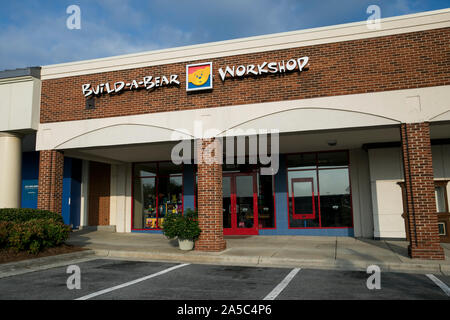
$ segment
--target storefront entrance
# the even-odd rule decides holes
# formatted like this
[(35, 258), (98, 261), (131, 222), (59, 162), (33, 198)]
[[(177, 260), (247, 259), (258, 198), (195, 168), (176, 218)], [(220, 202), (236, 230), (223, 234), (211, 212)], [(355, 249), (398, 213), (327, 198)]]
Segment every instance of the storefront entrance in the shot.
[(258, 234), (258, 209), (256, 173), (224, 173), (222, 185), (223, 185), (223, 219), (224, 235), (254, 235)]

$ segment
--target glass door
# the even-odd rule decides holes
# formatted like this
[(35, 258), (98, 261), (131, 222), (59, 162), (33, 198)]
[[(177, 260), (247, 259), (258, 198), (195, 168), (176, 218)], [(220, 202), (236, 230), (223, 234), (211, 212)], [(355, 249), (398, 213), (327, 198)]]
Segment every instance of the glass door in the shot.
[(223, 176), (223, 209), (224, 235), (253, 235), (258, 234), (257, 227), (258, 226), (256, 176), (254, 173), (249, 174), (237, 173), (227, 174)]

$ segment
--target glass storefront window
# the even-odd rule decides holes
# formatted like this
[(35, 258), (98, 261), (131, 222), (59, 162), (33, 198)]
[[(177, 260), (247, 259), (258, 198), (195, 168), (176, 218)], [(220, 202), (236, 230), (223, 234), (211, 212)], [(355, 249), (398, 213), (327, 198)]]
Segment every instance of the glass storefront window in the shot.
[[(336, 152), (306, 153), (307, 158), (300, 155), (288, 155), (287, 161), (288, 167), (288, 194), (289, 228), (349, 228), (353, 227), (350, 183), (349, 179), (348, 158), (348, 152), (344, 151), (338, 151)], [(310, 159), (309, 164), (312, 164), (312, 158), (317, 159), (317, 167), (309, 166), (301, 167), (308, 162), (304, 159)]]
[(158, 163), (155, 162), (151, 163), (134, 164), (134, 169), (133, 176), (136, 177), (147, 177), (156, 176), (157, 172), (157, 164)]
[(232, 204), (231, 193), (231, 177), (223, 177), (222, 181), (223, 197), (223, 227), (226, 228), (231, 228), (231, 215), (232, 207), (231, 209)]
[(139, 178), (134, 180), (134, 203), (133, 210), (134, 208), (133, 225), (133, 229), (156, 228), (156, 183), (155, 178)]
[(170, 177), (158, 177), (158, 226), (160, 227), (164, 220), (165, 216), (169, 213), (177, 213), (182, 214), (183, 210), (182, 195), (182, 176), (172, 176)]
[(254, 228), (254, 192), (253, 175), (239, 175), (235, 176), (236, 200), (237, 228)]
[(163, 176), (169, 175), (182, 173), (182, 165), (176, 165), (171, 162), (159, 162), (158, 165), (158, 175)]
[(316, 168), (317, 160), (317, 154), (315, 153), (303, 153), (305, 154), (301, 154), (289, 155), (287, 158), (287, 165), (289, 169), (314, 169)]
[(177, 213), (182, 214), (183, 210), (183, 187), (182, 166), (177, 166), (169, 162), (147, 163), (134, 165), (133, 192), (133, 229), (159, 229), (161, 226), (167, 213)]
[(447, 212), (445, 197), (445, 189), (447, 189), (443, 186), (435, 186), (435, 190), (436, 208), (438, 213), (445, 212)]
[(322, 227), (352, 227), (352, 215), (350, 191), (349, 177), (347, 168), (342, 169), (335, 169), (319, 170), (320, 194), (320, 203)]
[(274, 204), (273, 187), (273, 176), (267, 175), (257, 175), (258, 181), (257, 185), (258, 189), (258, 221), (260, 229), (265, 228), (275, 228), (275, 208)]
[(328, 152), (318, 153), (318, 165), (320, 168), (333, 167), (347, 166), (348, 164), (348, 152), (344, 151), (340, 151), (336, 152)]

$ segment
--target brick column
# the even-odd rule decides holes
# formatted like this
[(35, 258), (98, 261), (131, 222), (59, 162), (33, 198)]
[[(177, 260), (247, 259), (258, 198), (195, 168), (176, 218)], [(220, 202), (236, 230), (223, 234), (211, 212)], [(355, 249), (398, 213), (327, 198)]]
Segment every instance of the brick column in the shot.
[(64, 157), (63, 153), (55, 150), (46, 150), (40, 151), (39, 170), (38, 197), (38, 209), (47, 210), (62, 214), (62, 199), (63, 177)]
[(415, 123), (413, 124), (401, 124), (401, 131), (403, 162), (406, 191), (406, 213), (408, 216), (410, 245), (409, 243), (408, 252), (411, 258), (415, 258), (439, 260), (445, 259), (444, 252), (440, 245), (437, 220), (433, 171), (429, 123)]
[(223, 251), (226, 247), (226, 243), (223, 237), (223, 219), (222, 176), (222, 164), (220, 142), (215, 139), (196, 140), (196, 146), (198, 171), (198, 214), (199, 224), (202, 231), (200, 236), (195, 245), (195, 250), (210, 251)]

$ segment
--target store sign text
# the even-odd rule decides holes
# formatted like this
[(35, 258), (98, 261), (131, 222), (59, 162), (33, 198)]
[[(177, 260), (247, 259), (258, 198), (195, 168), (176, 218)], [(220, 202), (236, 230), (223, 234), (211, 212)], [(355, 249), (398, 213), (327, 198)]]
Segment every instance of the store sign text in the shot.
[(250, 75), (254, 75), (256, 76), (269, 73), (275, 74), (278, 73), (284, 73), (288, 71), (293, 71), (297, 68), (300, 73), (308, 65), (309, 57), (305, 57), (300, 58), (296, 59), (291, 59), (285, 62), (284, 60), (280, 62), (263, 62), (262, 64), (254, 65), (254, 64), (234, 66), (226, 66), (225, 70), (219, 67), (219, 74), (222, 81), (224, 82), (228, 74), (230, 78), (247, 76)]
[(120, 92), (126, 89), (130, 90), (144, 88), (148, 90), (153, 89), (159, 87), (173, 85), (181, 85), (178, 79), (178, 75), (170, 75), (170, 77), (163, 76), (153, 78), (152, 76), (148, 76), (144, 77), (142, 81), (133, 80), (133, 81), (126, 83), (122, 81), (117, 82), (112, 85), (109, 83), (102, 83), (94, 87), (90, 84), (82, 84), (82, 90), (85, 97), (88, 97), (93, 94), (98, 95), (105, 93), (111, 94)]
[[(247, 76), (259, 76), (265, 74), (279, 74), (298, 70), (300, 73), (308, 68), (309, 57), (305, 56), (300, 58), (280, 61), (264, 62), (260, 64), (255, 64), (228, 66), (218, 69), (219, 75), (223, 83), (228, 78), (242, 77)], [(175, 85), (180, 85), (179, 75), (171, 75), (169, 76), (161, 76), (157, 77), (147, 76), (143, 77), (141, 81), (135, 80), (128, 82), (121, 81), (110, 84), (109, 82), (99, 84), (95, 86), (88, 84), (82, 84), (82, 92), (86, 98), (92, 95), (111, 94), (117, 94), (124, 90), (136, 90), (144, 88), (148, 90), (154, 89), (159, 87)], [(211, 76), (205, 79), (210, 81), (208, 88), (212, 88)], [(209, 65), (212, 71), (212, 62), (200, 64), (203, 65)], [(187, 87), (187, 91), (194, 90)], [(190, 78), (187, 78), (187, 82), (189, 83)], [(196, 65), (189, 65), (192, 67), (198, 66)]]

